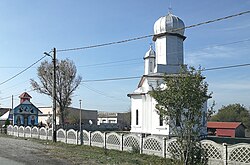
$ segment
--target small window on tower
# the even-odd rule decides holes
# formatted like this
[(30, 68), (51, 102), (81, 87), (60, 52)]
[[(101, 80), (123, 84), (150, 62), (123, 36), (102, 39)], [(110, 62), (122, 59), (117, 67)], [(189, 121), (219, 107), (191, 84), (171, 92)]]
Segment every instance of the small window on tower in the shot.
[(149, 69), (150, 67), (150, 72), (154, 71), (152, 70), (153, 68), (153, 64), (151, 60), (150, 64)]

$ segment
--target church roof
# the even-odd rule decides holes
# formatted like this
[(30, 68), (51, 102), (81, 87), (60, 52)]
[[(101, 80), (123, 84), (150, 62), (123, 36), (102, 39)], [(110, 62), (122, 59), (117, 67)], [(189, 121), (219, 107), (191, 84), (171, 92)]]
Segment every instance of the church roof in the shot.
[(9, 114), (14, 114), (14, 111), (21, 106), (30, 106), (34, 108), (38, 111), (38, 114), (43, 114), (43, 112), (42, 112), (34, 105), (28, 100), (25, 100), (25, 101), (21, 103), (9, 112), (11, 113)]
[(23, 92), (19, 97), (20, 98), (32, 98), (27, 92)]
[(184, 23), (180, 18), (176, 16), (171, 13), (169, 13), (165, 16), (160, 17), (155, 23), (154, 26), (154, 34), (156, 35), (162, 33), (168, 32), (169, 33), (174, 33), (178, 34), (182, 36), (184, 36), (185, 27)]
[(150, 45), (150, 48), (146, 53), (144, 57), (144, 59), (149, 58), (155, 58), (156, 54), (152, 47), (152, 45)]

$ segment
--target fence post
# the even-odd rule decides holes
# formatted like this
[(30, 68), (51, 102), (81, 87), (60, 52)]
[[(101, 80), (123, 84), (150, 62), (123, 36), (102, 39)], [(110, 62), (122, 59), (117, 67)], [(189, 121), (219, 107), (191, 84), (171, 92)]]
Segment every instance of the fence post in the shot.
[(38, 139), (40, 139), (40, 130), (37, 126), (38, 132)]
[(163, 144), (162, 149), (162, 153), (163, 155), (162, 154), (163, 158), (166, 158), (166, 139), (168, 138), (164, 137), (163, 138), (163, 143), (161, 144)]
[(23, 134), (24, 138), (26, 137), (25, 128), (24, 126), (23, 130)]
[(33, 137), (32, 127), (30, 127), (30, 137), (33, 138), (32, 135)]
[(48, 140), (48, 136), (49, 132), (48, 133), (48, 128), (46, 128), (46, 140)]
[[(79, 136), (78, 132), (80, 131), (75, 131), (76, 135), (76, 143), (78, 146), (78, 140)], [(80, 140), (81, 140), (81, 139), (80, 138)], [(82, 144), (83, 146), (83, 143)]]
[(105, 131), (104, 133), (104, 149), (106, 149), (106, 137), (107, 133)]
[(124, 139), (124, 134), (121, 134), (120, 139), (120, 150), (123, 151), (123, 147)]
[(67, 130), (64, 130), (65, 136), (65, 144), (67, 144)]
[(140, 139), (140, 154), (144, 153), (143, 152), (143, 134), (141, 134)]
[(30, 136), (32, 139), (32, 131), (31, 127), (29, 127), (30, 129)]
[(223, 144), (223, 159), (224, 165), (227, 165), (228, 164), (227, 159), (228, 161), (228, 155), (227, 151), (228, 153), (227, 148), (227, 143), (223, 143), (222, 146)]
[(89, 131), (89, 146), (91, 146), (91, 139), (92, 141), (91, 135), (91, 131)]

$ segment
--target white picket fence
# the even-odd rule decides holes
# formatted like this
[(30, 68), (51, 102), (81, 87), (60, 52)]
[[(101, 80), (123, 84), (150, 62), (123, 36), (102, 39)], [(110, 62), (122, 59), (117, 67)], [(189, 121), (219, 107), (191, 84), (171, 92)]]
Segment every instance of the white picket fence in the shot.
[[(108, 149), (112, 149), (124, 151), (131, 151), (137, 149), (140, 153), (152, 155), (155, 155), (166, 158), (171, 158), (170, 150), (175, 149), (178, 153), (178, 144), (174, 138), (172, 139), (160, 138), (156, 136), (151, 135), (144, 138), (142, 136), (138, 136), (134, 134), (118, 134), (114, 132), (108, 133), (103, 133), (99, 131), (91, 132), (84, 130), (82, 131), (83, 137), (83, 145), (95, 146), (104, 148)], [(250, 144), (242, 143), (230, 146), (218, 144), (210, 140), (202, 140), (201, 143), (202, 147), (206, 150), (206, 152), (208, 159), (208, 164), (215, 165), (225, 164), (236, 165), (250, 165)], [(15, 136), (20, 137), (36, 138), (44, 140), (52, 140), (52, 129), (41, 128), (33, 127), (13, 126), (9, 125), (7, 128), (7, 134)], [(57, 132), (57, 141), (70, 144), (80, 144), (80, 132), (71, 129), (67, 131), (60, 129)]]

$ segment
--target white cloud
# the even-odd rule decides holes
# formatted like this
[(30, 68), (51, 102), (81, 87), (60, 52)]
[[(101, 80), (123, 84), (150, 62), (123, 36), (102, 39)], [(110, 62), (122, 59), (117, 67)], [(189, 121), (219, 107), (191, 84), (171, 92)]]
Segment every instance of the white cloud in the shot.
[(233, 60), (240, 57), (246, 56), (246, 52), (247, 54), (249, 51), (249, 47), (244, 45), (238, 46), (232, 46), (226, 45), (228, 46), (213, 46), (209, 47), (199, 50), (195, 51), (187, 52), (185, 56), (185, 62), (186, 64), (194, 66), (206, 64), (211, 61), (212, 62), (218, 61), (218, 60), (222, 61), (229, 60)]
[(186, 56), (186, 63), (190, 65), (197, 65), (201, 64), (205, 61), (214, 59), (227, 58), (233, 57), (232, 53), (233, 49), (228, 47), (220, 46), (213, 46), (215, 47), (210, 47), (202, 49), (202, 50), (195, 51), (188, 53), (187, 51)]

